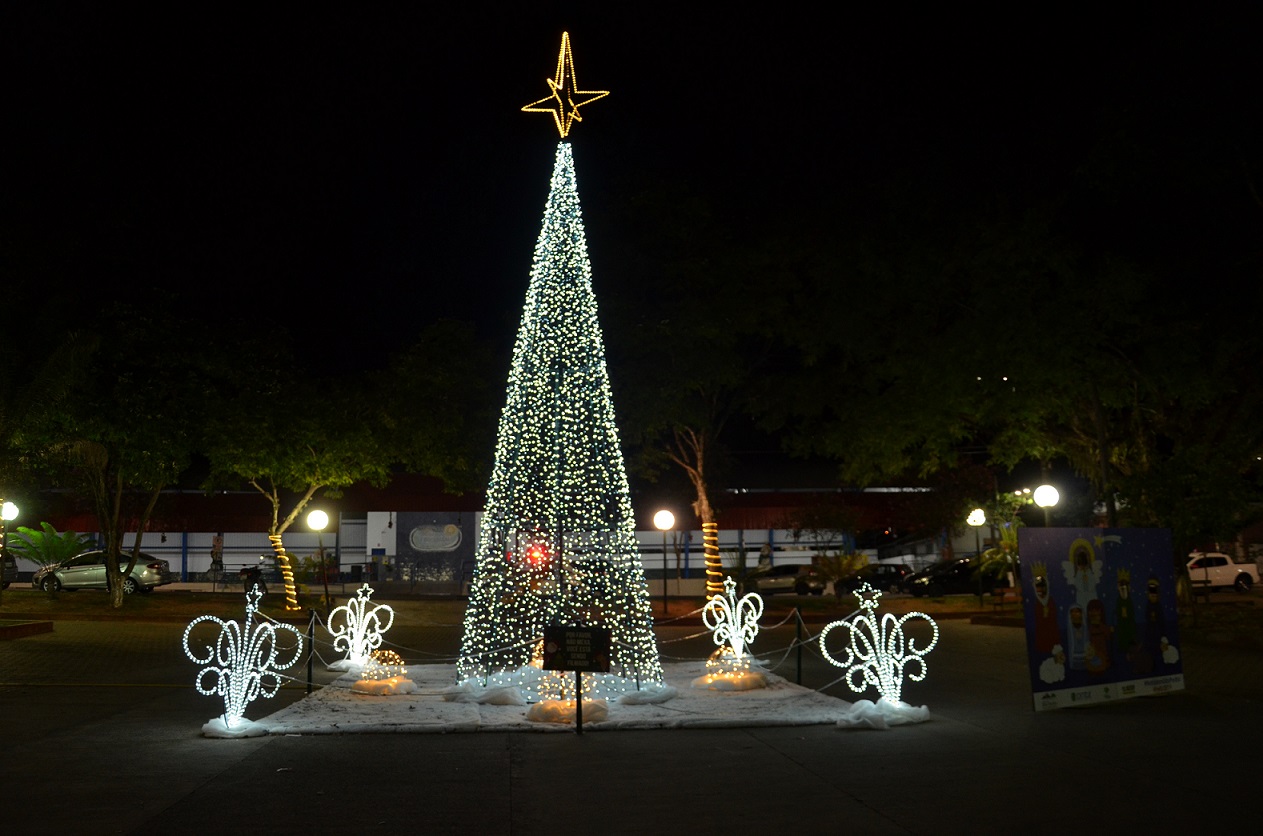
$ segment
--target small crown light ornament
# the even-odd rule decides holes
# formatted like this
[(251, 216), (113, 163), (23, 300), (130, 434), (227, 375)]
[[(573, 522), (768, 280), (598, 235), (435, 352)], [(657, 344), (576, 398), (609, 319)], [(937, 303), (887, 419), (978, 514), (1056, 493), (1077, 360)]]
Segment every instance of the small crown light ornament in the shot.
[[(846, 682), (853, 691), (861, 694), (870, 684), (877, 688), (881, 698), (876, 703), (866, 700), (857, 701), (848, 715), (839, 720), (839, 726), (848, 727), (861, 725), (884, 729), (890, 725), (929, 720), (929, 712), (925, 706), (914, 708), (901, 701), (901, 690), (906, 666), (912, 665), (907, 677), (914, 681), (923, 681), (927, 670), (923, 657), (936, 646), (939, 635), (936, 623), (925, 613), (911, 612), (898, 618), (887, 612), (878, 622), (876, 612), (881, 593), (865, 582), (854, 594), (863, 613), (851, 621), (843, 620), (830, 623), (822, 631), (819, 637), (821, 651), (829, 662), (846, 670)], [(933, 630), (932, 638), (925, 647), (918, 647), (915, 639), (904, 637), (904, 625), (912, 619), (924, 619)], [(838, 660), (827, 648), (826, 639), (834, 628), (846, 628), (850, 634), (845, 659)]]
[(386, 605), (379, 605), (367, 610), (374, 589), (364, 584), (347, 604), (336, 608), (329, 614), (328, 627), (333, 637), (334, 650), (346, 650), (347, 656), (343, 659), (332, 662), (326, 667), (330, 670), (345, 670), (362, 667), (370, 662), (373, 652), (381, 646), (384, 633), (392, 626), (394, 617), (393, 609)]
[(723, 583), (724, 593), (711, 598), (704, 607), (702, 613), (704, 625), (713, 631), (713, 639), (718, 648), (707, 661), (708, 673), (692, 681), (692, 687), (716, 690), (745, 690), (766, 686), (766, 678), (762, 673), (751, 669), (750, 658), (745, 651), (759, 631), (758, 622), (764, 611), (764, 602), (757, 593), (749, 593), (738, 600), (736, 596), (736, 582), (728, 575)]
[[(183, 645), (186, 655), (197, 664), (206, 666), (198, 674), (195, 685), (200, 694), (223, 696), (225, 712), (202, 727), (204, 736), (233, 738), (259, 736), (267, 733), (266, 728), (243, 717), (246, 706), (257, 697), (271, 698), (280, 690), (281, 678), (277, 672), (295, 664), (303, 653), (303, 636), (297, 629), (287, 624), (252, 623), (262, 595), (257, 585), (247, 594), (246, 617), (243, 625), (208, 615), (198, 617), (187, 626), (183, 635)], [(190, 637), (195, 627), (204, 621), (220, 624), (220, 632), (214, 644), (207, 644), (202, 653), (190, 649)], [(277, 632), (293, 633), (293, 656), (284, 662), (278, 661)], [(214, 676), (213, 687), (207, 687), (207, 676)]]

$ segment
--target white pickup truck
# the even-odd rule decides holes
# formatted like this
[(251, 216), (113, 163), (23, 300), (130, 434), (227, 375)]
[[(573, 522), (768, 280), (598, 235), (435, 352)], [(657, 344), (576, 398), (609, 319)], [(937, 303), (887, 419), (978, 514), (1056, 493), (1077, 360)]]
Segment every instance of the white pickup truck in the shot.
[(1187, 567), (1190, 582), (1194, 588), (1212, 589), (1233, 587), (1240, 592), (1249, 592), (1252, 586), (1259, 581), (1257, 566), (1253, 563), (1239, 562), (1227, 554), (1216, 552), (1205, 553), (1192, 552)]

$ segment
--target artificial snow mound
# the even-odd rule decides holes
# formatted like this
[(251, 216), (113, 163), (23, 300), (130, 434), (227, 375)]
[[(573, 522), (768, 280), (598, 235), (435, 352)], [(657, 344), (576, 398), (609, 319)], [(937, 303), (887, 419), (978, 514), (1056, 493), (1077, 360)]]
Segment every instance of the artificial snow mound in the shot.
[(698, 677), (691, 682), (691, 687), (696, 688), (723, 691), (743, 691), (767, 687), (767, 677), (758, 671), (750, 670), (742, 671), (727, 671), (711, 673)]
[[(543, 700), (530, 706), (525, 716), (529, 721), (568, 724), (576, 724), (576, 704), (574, 700)], [(608, 719), (608, 703), (604, 700), (583, 700), (582, 713), (584, 722), (599, 723)]]
[(510, 705), (523, 706), (527, 704), (519, 688), (512, 686), (487, 687), (471, 680), (467, 680), (459, 684), (443, 690), (441, 695), (445, 701), (454, 702), (465, 702), (492, 705)]
[(242, 718), (238, 719), (232, 727), (228, 727), (222, 716), (213, 719), (204, 724), (201, 730), (205, 737), (233, 739), (262, 736), (270, 733), (268, 727), (259, 723)]
[(893, 701), (881, 696), (876, 703), (869, 700), (860, 700), (855, 702), (847, 713), (836, 722), (839, 728), (865, 727), (874, 729), (887, 730), (889, 726), (925, 722), (931, 718), (927, 706), (914, 707), (900, 701)]
[(416, 683), (406, 676), (395, 676), (384, 679), (359, 679), (350, 687), (354, 693), (384, 696), (392, 695), (411, 694), (417, 691)]
[[(574, 726), (567, 723), (531, 721), (515, 689), (488, 688), (477, 682), (455, 687), (456, 666), (448, 664), (409, 665), (406, 672), (419, 688), (415, 693), (376, 700), (350, 691), (356, 675), (348, 674), (262, 720), (270, 734), (441, 733), (507, 732), (574, 733)], [(663, 663), (665, 682), (643, 684), (639, 690), (608, 697), (609, 717), (599, 722), (593, 719), (586, 699), (584, 706), (584, 731), (614, 730), (834, 725), (852, 709), (851, 702), (794, 684), (771, 672), (766, 672), (767, 687), (737, 693), (691, 688), (689, 682), (708, 671), (704, 660)]]

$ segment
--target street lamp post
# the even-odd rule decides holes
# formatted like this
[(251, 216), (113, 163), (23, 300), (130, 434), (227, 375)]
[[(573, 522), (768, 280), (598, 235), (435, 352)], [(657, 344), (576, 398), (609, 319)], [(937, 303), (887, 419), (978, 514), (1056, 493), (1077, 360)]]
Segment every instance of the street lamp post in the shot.
[(667, 541), (667, 531), (673, 528), (675, 521), (674, 515), (671, 511), (664, 509), (659, 511), (654, 515), (653, 523), (662, 533), (662, 539), (663, 547), (662, 551), (663, 571), (663, 612), (667, 612), (668, 582)]
[(328, 574), (325, 559), (323, 544), (323, 530), (327, 527), (329, 520), (328, 514), (324, 510), (316, 509), (310, 512), (307, 517), (307, 526), (318, 533), (318, 568), (324, 585), (324, 602), (327, 619), (331, 604), (328, 585)]
[(6, 543), (7, 533), (4, 524), (17, 518), (19, 513), (19, 509), (17, 505), (10, 501), (4, 500), (0, 502), (0, 584), (3, 584), (4, 564), (3, 560)]
[[(980, 563), (981, 551), (979, 532), (980, 527), (986, 523), (986, 516), (984, 510), (980, 508), (975, 508), (970, 513), (967, 518), (966, 522), (974, 529), (976, 549), (975, 554)], [(982, 579), (980, 571), (979, 574), (979, 602), (981, 607), (983, 594), (982, 589)]]
[(1047, 484), (1043, 484), (1036, 488), (1033, 494), (1033, 499), (1036, 505), (1040, 506), (1043, 510), (1044, 514), (1044, 523), (1045, 527), (1050, 527), (1050, 508), (1054, 507), (1059, 501), (1059, 493), (1055, 487)]

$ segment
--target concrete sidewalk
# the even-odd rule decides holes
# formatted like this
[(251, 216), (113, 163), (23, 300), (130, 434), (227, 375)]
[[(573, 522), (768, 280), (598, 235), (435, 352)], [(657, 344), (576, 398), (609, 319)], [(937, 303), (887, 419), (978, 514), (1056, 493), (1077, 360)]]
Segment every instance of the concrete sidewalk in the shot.
[[(621, 834), (807, 831), (900, 834), (1103, 832), (1152, 828), (1156, 832), (1236, 826), (1252, 817), (1259, 780), (1257, 729), (1263, 685), (1263, 660), (1258, 653), (1215, 646), (1183, 646), (1187, 690), (1169, 695), (1038, 714), (1032, 712), (1022, 630), (944, 619), (940, 644), (928, 658), (927, 681), (905, 686), (905, 700), (931, 709), (932, 721), (882, 732), (819, 726), (539, 734), (521, 733), (277, 736), (238, 740), (205, 739), (198, 730), (223, 704), (193, 690), (196, 667), (182, 654), (179, 624), (59, 622), (53, 632), (0, 643), (0, 771), (7, 819), (22, 833), (213, 833), (246, 829), (268, 833), (400, 832), (482, 834), (541, 834), (575, 830)], [(851, 701), (859, 697), (833, 681), (841, 671), (806, 653), (802, 684)], [(659, 634), (663, 655), (705, 654), (710, 637), (680, 641), (692, 628), (663, 628)], [(409, 627), (391, 638), (403, 645), (451, 649), (454, 634)], [(247, 716), (261, 717), (306, 696), (301, 681), (269, 701), (255, 701)], [(1237, 799), (1209, 798), (1190, 787), (1209, 774), (1234, 790)], [(765, 649), (792, 641), (792, 632), (784, 627), (759, 637)], [(317, 667), (315, 688), (337, 676)]]

